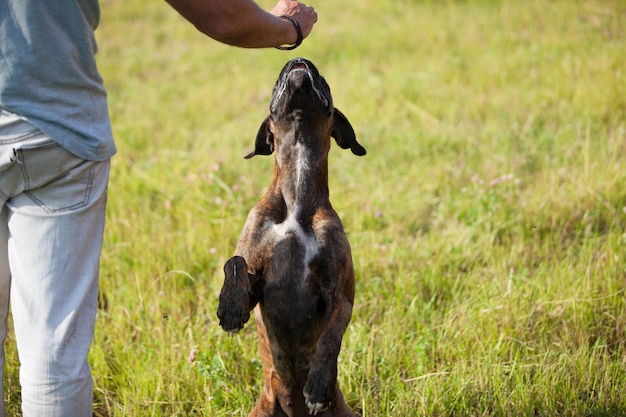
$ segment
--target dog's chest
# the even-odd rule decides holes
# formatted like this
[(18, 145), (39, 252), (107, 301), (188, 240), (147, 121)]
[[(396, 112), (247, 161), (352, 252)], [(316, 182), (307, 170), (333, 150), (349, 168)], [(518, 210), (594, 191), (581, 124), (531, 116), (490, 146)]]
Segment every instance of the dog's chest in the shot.
[(295, 214), (289, 214), (283, 222), (272, 225), (271, 232), (274, 236), (274, 255), (283, 258), (281, 261), (290, 265), (290, 275), (298, 275), (303, 279), (307, 279), (310, 273), (309, 265), (319, 252), (318, 242), (312, 231), (306, 231), (299, 222)]

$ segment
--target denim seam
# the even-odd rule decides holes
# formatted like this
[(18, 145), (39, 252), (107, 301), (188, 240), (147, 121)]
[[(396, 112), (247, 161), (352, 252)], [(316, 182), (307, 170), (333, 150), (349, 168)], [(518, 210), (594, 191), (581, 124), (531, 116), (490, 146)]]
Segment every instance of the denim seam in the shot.
[(26, 140), (30, 139), (30, 138), (38, 136), (41, 132), (40, 130), (36, 129), (17, 135), (6, 139), (0, 139), (0, 144), (8, 144), (15, 143)]

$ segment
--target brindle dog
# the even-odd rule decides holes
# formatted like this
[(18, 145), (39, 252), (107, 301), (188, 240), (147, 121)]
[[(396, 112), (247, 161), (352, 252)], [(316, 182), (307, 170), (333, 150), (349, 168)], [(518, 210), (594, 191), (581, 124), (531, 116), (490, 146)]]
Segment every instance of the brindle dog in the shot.
[(355, 288), (355, 280), (350, 247), (340, 219), (330, 203), (328, 181), (328, 155), (332, 136), (339, 146), (361, 156), (367, 151), (358, 143), (353, 129), (348, 120), (333, 104), (329, 86), (312, 63), (300, 57), (288, 62), (282, 70), (274, 87), (270, 105), (270, 114), (263, 122), (257, 134), (254, 151), (247, 156), (276, 154), (273, 178), (265, 195), (250, 211), (237, 245), (235, 254), (224, 266), (225, 278), (219, 299), (218, 315), (222, 328), (228, 332), (238, 332), (249, 319), (250, 310), (254, 308), (265, 386), (255, 409), (250, 413), (250, 417), (300, 417), (312, 414), (328, 417), (356, 417), (347, 406), (337, 383), (337, 361), (343, 335), (351, 319)]

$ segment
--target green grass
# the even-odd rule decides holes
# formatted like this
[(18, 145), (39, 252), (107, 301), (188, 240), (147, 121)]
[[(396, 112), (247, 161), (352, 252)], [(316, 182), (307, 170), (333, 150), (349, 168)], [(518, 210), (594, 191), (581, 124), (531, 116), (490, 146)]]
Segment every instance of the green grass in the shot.
[[(336, 105), (349, 117), (368, 155), (360, 159), (334, 146), (330, 155), (331, 197), (351, 240), (357, 275), (357, 294), (352, 322), (345, 335), (338, 377), (349, 405), (365, 416), (626, 416), (626, 4), (620, 1), (369, 1), (313, 3), (321, 18), (310, 38), (295, 52), (233, 49), (204, 38), (162, 2), (104, 0), (98, 61), (107, 85), (119, 152), (113, 161), (101, 283), (106, 303), (100, 311), (91, 356), (97, 416), (246, 416), (257, 398), (262, 384), (254, 325), (232, 339), (220, 330), (215, 313), (223, 263), (231, 256), (247, 212), (271, 180), (272, 158), (243, 160), (267, 111), (272, 86), (284, 62), (298, 54), (313, 60), (331, 85)], [(16, 352), (9, 339), (7, 389), (9, 416), (19, 409)], [(191, 348), (199, 352), (193, 365), (186, 360)]]

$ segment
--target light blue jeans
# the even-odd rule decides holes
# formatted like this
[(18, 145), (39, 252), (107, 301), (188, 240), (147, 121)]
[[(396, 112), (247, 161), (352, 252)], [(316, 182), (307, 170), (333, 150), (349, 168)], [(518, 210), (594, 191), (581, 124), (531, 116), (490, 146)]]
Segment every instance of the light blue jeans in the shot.
[[(88, 353), (93, 338), (98, 295), (99, 264), (102, 245), (110, 161), (96, 162), (80, 159), (59, 146), (41, 131), (14, 115), (0, 110), (0, 393), (4, 399), (4, 343), (7, 332), (7, 317), (10, 303), (19, 360), (23, 417), (92, 417), (92, 381), (88, 360)], [(3, 400), (0, 404), (0, 417), (5, 417)]]

